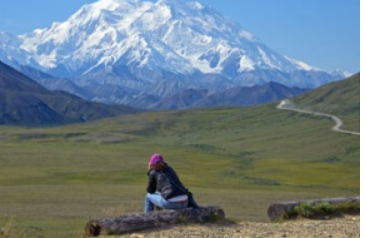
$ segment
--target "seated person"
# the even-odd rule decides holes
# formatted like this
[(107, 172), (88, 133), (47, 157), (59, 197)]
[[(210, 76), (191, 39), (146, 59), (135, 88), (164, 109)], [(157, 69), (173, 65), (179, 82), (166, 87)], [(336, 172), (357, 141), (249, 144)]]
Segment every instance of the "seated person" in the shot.
[(153, 211), (155, 206), (164, 209), (182, 209), (188, 207), (188, 190), (184, 187), (174, 169), (164, 162), (163, 156), (159, 154), (155, 154), (151, 156), (148, 168), (149, 168), (148, 177), (149, 177), (147, 189), (147, 194), (145, 200), (145, 213)]

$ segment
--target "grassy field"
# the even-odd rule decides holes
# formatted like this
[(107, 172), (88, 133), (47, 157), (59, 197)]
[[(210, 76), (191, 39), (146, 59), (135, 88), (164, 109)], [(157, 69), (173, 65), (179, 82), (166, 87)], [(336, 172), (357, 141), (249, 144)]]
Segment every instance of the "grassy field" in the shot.
[[(225, 108), (156, 112), (132, 115), (81, 124), (47, 128), (0, 127), (0, 227), (16, 237), (81, 237), (84, 225), (92, 218), (111, 216), (142, 211), (145, 193), (147, 165), (150, 155), (157, 152), (163, 154), (169, 164), (175, 168), (183, 181), (194, 193), (197, 201), (202, 205), (214, 204), (221, 205), (229, 218), (236, 220), (268, 221), (265, 210), (273, 202), (300, 199), (310, 199), (330, 197), (360, 196), (360, 137), (330, 131), (334, 121), (320, 117), (275, 109), (276, 103), (250, 108)], [(345, 117), (345, 126), (348, 122), (357, 122), (357, 115)]]

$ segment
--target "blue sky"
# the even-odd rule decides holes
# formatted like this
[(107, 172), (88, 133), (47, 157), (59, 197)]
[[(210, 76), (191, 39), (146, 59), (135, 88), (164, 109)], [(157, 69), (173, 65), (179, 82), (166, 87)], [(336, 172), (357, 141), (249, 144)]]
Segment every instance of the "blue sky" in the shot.
[[(354, 0), (198, 0), (203, 4), (213, 7), (219, 12), (242, 25), (244, 29), (253, 34), (268, 46), (280, 53), (322, 69), (330, 70), (341, 69), (353, 73), (360, 71), (360, 0)], [(15, 0), (7, 1), (0, 1), (0, 31), (16, 34), (28, 33), (35, 29), (49, 27), (53, 21), (64, 21), (84, 4), (94, 2), (96, 0)]]

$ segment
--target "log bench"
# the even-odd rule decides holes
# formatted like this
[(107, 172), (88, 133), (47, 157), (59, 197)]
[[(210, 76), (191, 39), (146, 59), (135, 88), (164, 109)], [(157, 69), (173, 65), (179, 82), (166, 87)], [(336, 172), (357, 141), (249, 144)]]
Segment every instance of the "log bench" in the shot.
[(141, 213), (131, 214), (115, 217), (96, 219), (90, 220), (85, 226), (85, 235), (91, 237), (96, 237), (100, 235), (120, 235), (148, 229), (159, 228), (166, 228), (176, 224), (199, 223), (213, 222), (225, 218), (225, 214), (222, 208), (217, 206), (210, 206), (206, 207), (201, 207), (197, 209), (189, 208), (177, 210), (166, 210), (147, 213)]
[(304, 203), (309, 203), (307, 204), (314, 205), (323, 203), (336, 204), (349, 203), (353, 203), (360, 202), (360, 197), (352, 197), (350, 198), (337, 198), (319, 199), (315, 200), (297, 201), (284, 202), (271, 204), (267, 210), (267, 214), (271, 221), (281, 220), (285, 218), (286, 214), (290, 214), (293, 213), (294, 209), (298, 206)]

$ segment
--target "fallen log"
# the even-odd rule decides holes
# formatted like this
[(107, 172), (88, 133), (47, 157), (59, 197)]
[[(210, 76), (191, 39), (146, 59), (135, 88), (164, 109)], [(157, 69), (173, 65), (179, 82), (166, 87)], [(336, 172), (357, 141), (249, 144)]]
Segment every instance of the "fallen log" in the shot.
[(197, 223), (202, 223), (213, 222), (225, 218), (225, 214), (222, 208), (215, 206), (210, 206), (208, 207), (201, 207), (197, 209), (189, 208), (177, 210), (166, 210), (147, 213), (139, 213), (107, 218), (95, 219), (88, 222), (85, 227), (85, 235), (87, 236), (96, 237), (100, 235), (117, 235), (135, 232), (138, 231), (155, 228), (165, 228), (176, 224)]
[(278, 203), (271, 204), (267, 210), (267, 214), (272, 221), (281, 220), (286, 218), (289, 214), (293, 214), (294, 213), (294, 209), (298, 206), (305, 203), (310, 205), (323, 204), (321, 203), (336, 204), (356, 203), (360, 203), (360, 197), (353, 197), (351, 198), (338, 198), (320, 199), (314, 200), (298, 201), (294, 201)]

